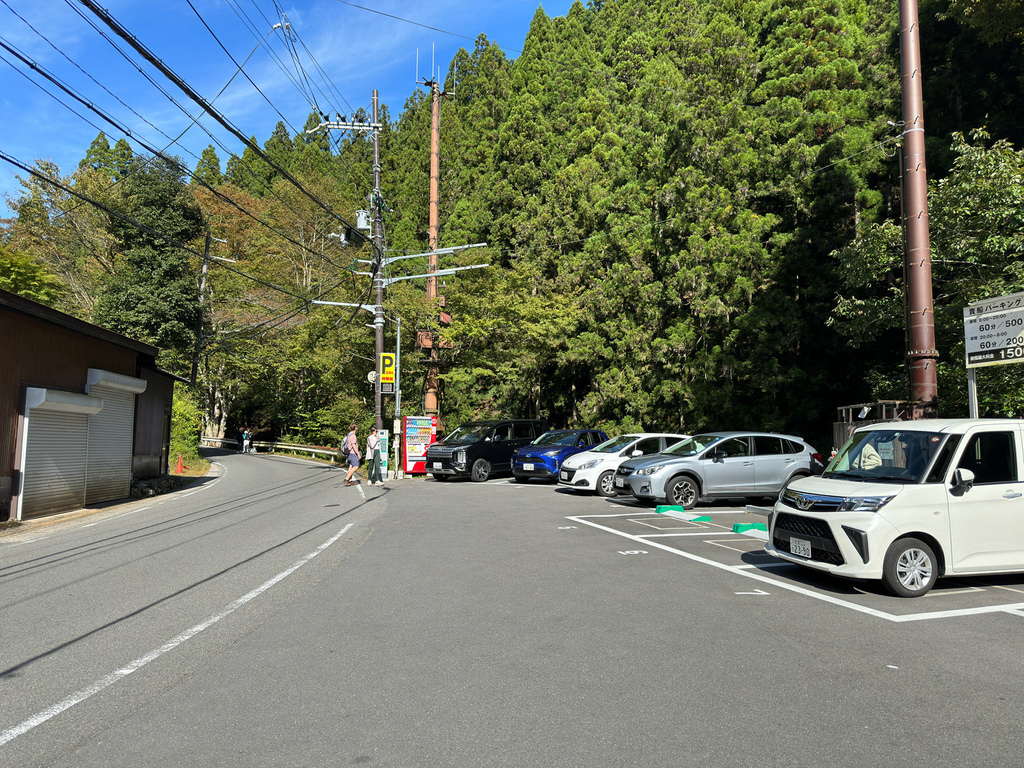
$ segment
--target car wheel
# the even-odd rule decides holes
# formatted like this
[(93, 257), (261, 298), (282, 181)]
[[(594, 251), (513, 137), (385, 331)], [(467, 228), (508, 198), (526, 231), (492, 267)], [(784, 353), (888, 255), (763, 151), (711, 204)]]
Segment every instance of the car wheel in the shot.
[(927, 593), (935, 583), (938, 573), (936, 557), (930, 546), (921, 540), (914, 538), (905, 538), (894, 542), (886, 553), (883, 563), (883, 582), (887, 589), (895, 595), (902, 597), (919, 597)]
[(472, 466), (471, 475), (471, 479), (475, 482), (485, 482), (489, 477), (491, 470), (490, 463), (486, 460), (481, 458), (476, 460)]
[(614, 484), (614, 470), (607, 470), (598, 477), (596, 485), (596, 492), (603, 497), (614, 497), (618, 495)]
[(680, 505), (684, 507), (692, 507), (696, 502), (698, 498), (698, 488), (696, 482), (692, 477), (684, 476), (670, 482), (666, 494), (668, 503), (674, 505)]
[(437, 481), (446, 481), (448, 478), (448, 476), (443, 474), (432, 474), (433, 479)]

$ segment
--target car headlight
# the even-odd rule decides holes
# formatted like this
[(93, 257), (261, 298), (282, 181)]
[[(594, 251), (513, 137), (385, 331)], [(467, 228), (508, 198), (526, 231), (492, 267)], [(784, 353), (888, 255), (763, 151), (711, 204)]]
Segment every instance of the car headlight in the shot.
[(640, 475), (644, 475), (648, 476), (656, 473), (663, 469), (664, 469), (665, 465), (655, 465), (653, 466), (643, 467), (637, 470), (632, 474)]
[(464, 464), (466, 461), (466, 452), (463, 450), (457, 452), (455, 458), (455, 462)]
[(852, 497), (844, 498), (838, 507), (838, 511), (876, 512), (896, 496), (894, 494), (886, 496), (866, 497)]
[(586, 469), (590, 469), (600, 464), (604, 460), (597, 458), (599, 459), (593, 459), (586, 462), (579, 466), (578, 469), (582, 470)]
[(550, 450), (543, 453), (544, 456), (551, 457), (556, 457), (560, 455), (561, 451), (556, 449), (557, 450)]

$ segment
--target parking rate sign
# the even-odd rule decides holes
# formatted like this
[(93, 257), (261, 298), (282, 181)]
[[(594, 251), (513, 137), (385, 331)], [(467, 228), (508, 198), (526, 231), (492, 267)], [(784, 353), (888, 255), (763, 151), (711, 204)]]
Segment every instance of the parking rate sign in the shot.
[(975, 303), (964, 308), (966, 367), (977, 367), (1024, 362), (1024, 292)]
[(396, 355), (392, 353), (381, 353), (380, 358), (380, 383), (394, 384), (396, 373)]

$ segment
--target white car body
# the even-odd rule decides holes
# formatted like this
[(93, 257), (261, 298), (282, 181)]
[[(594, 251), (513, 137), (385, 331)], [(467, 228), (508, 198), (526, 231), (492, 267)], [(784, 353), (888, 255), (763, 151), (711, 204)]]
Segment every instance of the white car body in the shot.
[(939, 576), (992, 574), (1024, 571), (1024, 480), (1024, 420), (995, 419), (925, 420), (871, 424), (854, 432), (821, 477), (804, 477), (791, 483), (776, 502), (770, 520), (766, 551), (778, 558), (843, 577), (858, 579), (880, 579), (896, 596), (913, 597), (925, 594)]
[(659, 452), (687, 437), (683, 434), (669, 433), (632, 433), (613, 438), (589, 450), (568, 457), (561, 465), (558, 477), (559, 487), (580, 491), (597, 492), (605, 496), (616, 496), (613, 485), (615, 471), (622, 462), (628, 459)]

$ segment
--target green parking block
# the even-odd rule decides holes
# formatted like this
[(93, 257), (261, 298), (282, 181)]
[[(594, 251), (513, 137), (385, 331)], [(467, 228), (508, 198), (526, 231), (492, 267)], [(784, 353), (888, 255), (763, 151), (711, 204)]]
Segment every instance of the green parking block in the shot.
[(708, 516), (700, 516), (692, 518), (691, 522), (711, 522), (711, 518)]
[(686, 512), (685, 508), (681, 505), (657, 505), (655, 511), (659, 514), (664, 514), (668, 512), (677, 512), (684, 513)]
[(767, 525), (762, 523), (755, 523), (751, 524), (734, 524), (732, 530), (735, 533), (743, 533), (752, 530), (758, 530), (767, 532)]

